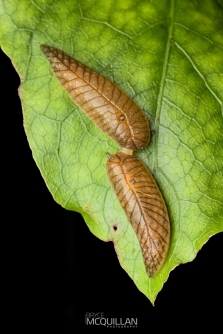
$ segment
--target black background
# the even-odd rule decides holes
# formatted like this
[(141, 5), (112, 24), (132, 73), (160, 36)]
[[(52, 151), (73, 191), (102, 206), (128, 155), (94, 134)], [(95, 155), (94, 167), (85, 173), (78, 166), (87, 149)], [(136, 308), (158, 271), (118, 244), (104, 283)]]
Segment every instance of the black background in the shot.
[(6, 267), (4, 274), (6, 281), (4, 289), (7, 293), (7, 303), (12, 322), (16, 321), (23, 328), (39, 328), (48, 333), (74, 333), (76, 328), (91, 331), (96, 328), (84, 324), (86, 312), (103, 312), (105, 317), (123, 318), (130, 317), (138, 318), (138, 329), (144, 326), (149, 331), (157, 330), (161, 327), (172, 328), (177, 326), (175, 319), (180, 319), (181, 328), (191, 327), (193, 321), (199, 325), (210, 321), (214, 327), (220, 320), (219, 313), (222, 309), (223, 290), (222, 259), (223, 233), (213, 237), (206, 243), (193, 262), (177, 267), (171, 274), (163, 289), (159, 294), (154, 308), (149, 301), (136, 287), (133, 282), (120, 266), (112, 242), (103, 242), (92, 235), (81, 216), (77, 213), (67, 211), (54, 201), (33, 159), (23, 127), (21, 104), (18, 94), (19, 78), (9, 58), (0, 50), (0, 58), (2, 66), (1, 78), (2, 150), (2, 176), (5, 182), (1, 183), (3, 196), (2, 209), (7, 212), (3, 217), (2, 222), (6, 229), (3, 235), (5, 246), (3, 255)]

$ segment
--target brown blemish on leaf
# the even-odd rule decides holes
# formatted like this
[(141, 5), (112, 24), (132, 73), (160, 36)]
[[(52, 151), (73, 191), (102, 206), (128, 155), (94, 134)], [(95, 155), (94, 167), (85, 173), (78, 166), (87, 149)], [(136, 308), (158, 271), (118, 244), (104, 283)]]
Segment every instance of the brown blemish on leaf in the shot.
[(41, 45), (41, 49), (49, 61), (55, 75), (63, 87), (73, 100), (76, 105), (104, 132), (121, 146), (133, 150), (141, 150), (147, 145), (150, 140), (150, 130), (147, 118), (139, 107), (121, 88), (103, 76), (92, 70), (78, 61), (57, 48), (45, 45)]
[(170, 224), (167, 209), (164, 200), (152, 175), (145, 165), (136, 157), (132, 155), (127, 155), (122, 152), (116, 153), (118, 154), (110, 155), (106, 166), (108, 176), (118, 198), (125, 212), (137, 235), (141, 248), (144, 261), (148, 275), (152, 277), (158, 272), (165, 261), (168, 252), (170, 240)]

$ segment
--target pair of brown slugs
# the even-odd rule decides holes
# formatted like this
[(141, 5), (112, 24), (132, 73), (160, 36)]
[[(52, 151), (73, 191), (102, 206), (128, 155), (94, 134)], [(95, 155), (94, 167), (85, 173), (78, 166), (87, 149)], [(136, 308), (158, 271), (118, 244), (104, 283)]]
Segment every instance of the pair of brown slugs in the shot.
[(132, 151), (144, 149), (150, 141), (150, 132), (149, 123), (145, 115), (136, 103), (119, 87), (103, 76), (92, 70), (78, 61), (57, 48), (45, 45), (41, 45), (41, 49), (49, 61), (54, 74), (77, 106), (106, 134), (121, 146), (121, 150), (115, 154), (106, 153), (108, 157), (106, 168), (108, 177), (120, 203), (138, 238), (140, 244), (147, 273), (150, 277), (155, 276), (162, 266), (165, 261), (168, 252), (170, 241), (170, 224), (167, 209), (161, 193), (152, 175), (146, 166), (136, 157), (132, 155)]

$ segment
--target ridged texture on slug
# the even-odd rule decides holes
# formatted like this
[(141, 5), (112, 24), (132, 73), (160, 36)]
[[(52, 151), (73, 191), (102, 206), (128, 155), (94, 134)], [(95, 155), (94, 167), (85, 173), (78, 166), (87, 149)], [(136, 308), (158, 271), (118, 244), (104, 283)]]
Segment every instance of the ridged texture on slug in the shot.
[(127, 155), (119, 151), (118, 153), (113, 155), (107, 154), (109, 156), (106, 167), (108, 176), (118, 198), (125, 212), (137, 235), (140, 244), (147, 273), (150, 277), (154, 276), (159, 270), (165, 261), (168, 251), (170, 240), (170, 224), (167, 209), (164, 200), (152, 175), (145, 165), (136, 157), (131, 155)]
[(145, 115), (132, 99), (125, 93), (118, 86), (107, 79), (58, 49), (45, 45), (41, 45), (41, 49), (48, 59), (55, 75), (65, 89), (78, 107), (84, 111), (91, 120), (104, 132), (121, 146), (133, 150), (139, 150), (144, 148), (148, 143), (150, 139), (150, 131), (148, 121)]

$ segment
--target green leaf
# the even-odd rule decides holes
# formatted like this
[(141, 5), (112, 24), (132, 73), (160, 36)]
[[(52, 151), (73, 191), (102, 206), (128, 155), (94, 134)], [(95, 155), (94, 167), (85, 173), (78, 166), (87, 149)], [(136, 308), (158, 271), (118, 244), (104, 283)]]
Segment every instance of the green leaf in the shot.
[[(66, 209), (77, 211), (83, 215), (92, 233), (102, 240), (113, 240), (120, 263), (138, 287), (153, 303), (169, 274), (177, 265), (193, 260), (201, 247), (212, 235), (223, 231), (223, 56), (223, 14), (222, 1), (212, 0), (189, 1), (185, 0), (135, 1), (91, 1), (83, 0), (53, 1), (5, 0), (0, 5), (0, 41), (3, 51), (10, 57), (20, 76), (22, 84), (20, 90), (24, 114), (24, 125), (33, 156), (54, 199)], [(146, 274), (138, 241), (109, 183), (105, 170), (106, 152), (115, 153), (120, 148), (96, 127), (74, 104), (52, 73), (48, 62), (40, 50), (40, 44), (47, 44), (61, 49), (96, 71), (101, 73), (116, 83), (137, 102), (148, 116), (153, 134), (151, 142), (145, 150), (136, 153), (145, 163), (152, 172), (166, 201), (171, 221), (171, 245), (167, 260), (160, 272), (153, 278), (149, 278)]]

